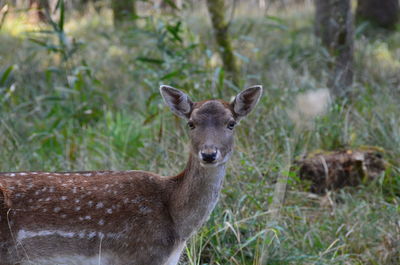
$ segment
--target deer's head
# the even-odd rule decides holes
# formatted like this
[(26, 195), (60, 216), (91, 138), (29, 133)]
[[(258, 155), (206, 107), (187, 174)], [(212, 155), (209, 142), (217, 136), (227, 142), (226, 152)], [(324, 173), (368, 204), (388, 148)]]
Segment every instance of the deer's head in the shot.
[(239, 120), (251, 112), (259, 100), (262, 93), (262, 86), (255, 86), (248, 88), (237, 95), (231, 103), (226, 102), (222, 100), (208, 100), (197, 102), (192, 102), (186, 94), (175, 88), (164, 85), (160, 87), (161, 94), (173, 113), (187, 120), (188, 127), (191, 141), (191, 152), (194, 158), (198, 158), (201, 165), (207, 167), (216, 166), (227, 162), (232, 152), (234, 129)]

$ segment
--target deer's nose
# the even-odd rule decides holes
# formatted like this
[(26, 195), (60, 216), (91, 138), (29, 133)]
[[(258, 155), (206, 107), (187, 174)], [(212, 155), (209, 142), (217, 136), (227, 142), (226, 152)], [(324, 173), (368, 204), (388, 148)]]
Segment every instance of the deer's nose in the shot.
[(217, 157), (217, 151), (215, 150), (211, 151), (202, 151), (201, 154), (201, 158), (204, 162), (209, 163), (211, 163), (215, 161)]

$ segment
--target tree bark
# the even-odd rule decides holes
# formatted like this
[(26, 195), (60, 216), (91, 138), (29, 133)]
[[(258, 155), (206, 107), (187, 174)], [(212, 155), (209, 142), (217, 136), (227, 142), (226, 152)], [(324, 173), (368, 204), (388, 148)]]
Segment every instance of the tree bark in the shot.
[(132, 19), (133, 18), (137, 15), (135, 3), (135, 0), (112, 0), (112, 4), (111, 2), (113, 13), (113, 17), (114, 25), (118, 25), (130, 18)]
[(358, 0), (356, 12), (356, 17), (358, 21), (363, 21), (363, 20), (371, 22), (375, 25), (386, 28), (390, 29), (394, 29), (397, 22), (399, 22), (400, 13), (399, 0)]
[(315, 25), (316, 33), (321, 39), (322, 44), (327, 48), (330, 54), (334, 59), (334, 63), (330, 66), (331, 70), (328, 86), (334, 95), (340, 97), (345, 96), (353, 82), (353, 53), (354, 39), (353, 20), (351, 10), (351, 0), (315, 0), (316, 8)]
[(224, 11), (226, 10), (224, 0), (207, 0), (207, 5), (208, 9), (211, 19), (215, 39), (219, 47), (219, 53), (220, 53), (225, 71), (226, 71), (234, 84), (234, 85), (239, 86), (239, 70), (233, 51), (230, 37), (228, 29), (229, 25), (226, 20)]

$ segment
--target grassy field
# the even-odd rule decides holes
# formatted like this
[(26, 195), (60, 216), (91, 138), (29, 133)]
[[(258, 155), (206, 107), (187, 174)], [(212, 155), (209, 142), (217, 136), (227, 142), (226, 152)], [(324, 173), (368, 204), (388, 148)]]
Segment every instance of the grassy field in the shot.
[[(258, 264), (260, 254), (266, 251), (269, 264), (400, 264), (400, 32), (366, 34), (366, 27), (356, 27), (355, 56), (355, 83), (350, 97), (325, 104), (318, 113), (310, 112), (306, 95), (326, 95), (326, 83), (329, 73), (327, 65), (332, 60), (313, 34), (313, 12), (308, 6), (277, 11), (272, 9), (267, 16), (241, 8), (232, 21), (231, 30), (235, 51), (241, 67), (241, 89), (226, 80), (213, 40), (207, 13), (202, 9), (195, 13), (187, 11), (178, 16), (149, 13), (139, 19), (137, 28), (127, 25), (119, 30), (113, 28), (110, 12), (104, 9), (101, 14), (90, 12), (82, 17), (68, 13), (63, 28), (25, 25), (23, 17), (9, 17), (0, 33), (0, 171), (40, 170), (50, 171), (116, 169), (140, 169), (158, 172), (165, 175), (177, 173), (185, 166), (188, 136), (186, 126), (165, 107), (158, 91), (159, 84), (168, 84), (184, 90), (195, 100), (216, 97), (228, 99), (247, 85), (263, 84), (265, 93), (255, 111), (237, 128), (236, 149), (229, 166), (220, 202), (206, 225), (191, 241), (181, 264)], [(313, 196), (303, 189), (296, 172), (287, 172), (294, 160), (314, 150), (332, 150), (375, 145), (383, 149), (388, 166), (386, 172), (373, 182), (335, 193), (336, 203), (323, 203), (327, 199)], [(275, 183), (279, 175), (288, 175), (289, 186), (281, 213), (278, 217), (267, 209), (273, 198)]]

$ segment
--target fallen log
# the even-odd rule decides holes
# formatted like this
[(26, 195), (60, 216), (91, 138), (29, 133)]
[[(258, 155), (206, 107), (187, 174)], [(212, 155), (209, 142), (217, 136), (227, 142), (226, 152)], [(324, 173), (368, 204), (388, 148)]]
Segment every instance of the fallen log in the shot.
[(310, 191), (317, 194), (324, 194), (328, 191), (340, 189), (347, 186), (357, 186), (362, 183), (375, 179), (385, 172), (385, 162), (383, 158), (382, 151), (374, 147), (370, 147), (353, 150), (344, 150), (329, 152), (319, 151), (304, 157), (303, 159), (296, 161), (295, 165), (297, 166), (300, 180), (310, 182)]

